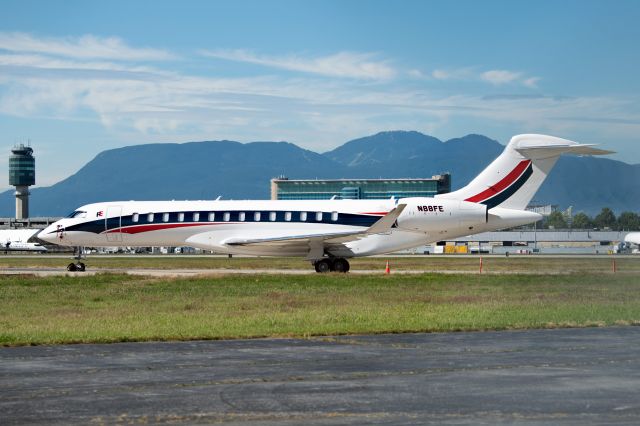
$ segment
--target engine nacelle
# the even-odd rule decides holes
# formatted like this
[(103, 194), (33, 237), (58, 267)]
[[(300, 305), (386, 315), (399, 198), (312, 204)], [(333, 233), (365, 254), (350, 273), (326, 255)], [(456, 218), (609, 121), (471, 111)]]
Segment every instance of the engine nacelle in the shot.
[(459, 230), (466, 229), (470, 230), (477, 226), (487, 223), (487, 206), (483, 204), (455, 200), (428, 198), (408, 198), (399, 200), (399, 203), (408, 204), (397, 221), (399, 228), (415, 231), (428, 232), (437, 232), (443, 230)]

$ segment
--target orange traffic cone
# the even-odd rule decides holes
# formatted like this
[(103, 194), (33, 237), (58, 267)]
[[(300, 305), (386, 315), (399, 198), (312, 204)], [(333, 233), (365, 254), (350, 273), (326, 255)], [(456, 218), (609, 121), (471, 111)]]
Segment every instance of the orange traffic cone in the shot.
[(386, 263), (385, 274), (390, 274), (390, 271), (389, 262), (387, 259)]

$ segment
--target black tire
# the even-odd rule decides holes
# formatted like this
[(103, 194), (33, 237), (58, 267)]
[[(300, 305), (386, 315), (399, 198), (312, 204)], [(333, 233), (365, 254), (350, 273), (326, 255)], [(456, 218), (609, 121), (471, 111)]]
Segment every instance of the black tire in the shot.
[(314, 266), (317, 273), (325, 273), (330, 272), (331, 268), (331, 266), (330, 262), (326, 259), (321, 259), (323, 260), (316, 261)]
[(84, 263), (80, 262), (76, 265), (77, 271), (81, 272), (84, 272), (86, 268)]
[(77, 267), (75, 263), (70, 263), (67, 267), (67, 271), (74, 272), (77, 270)]
[(348, 272), (350, 268), (349, 262), (346, 259), (342, 258), (338, 258), (334, 260), (333, 265), (333, 270), (337, 272), (344, 273)]

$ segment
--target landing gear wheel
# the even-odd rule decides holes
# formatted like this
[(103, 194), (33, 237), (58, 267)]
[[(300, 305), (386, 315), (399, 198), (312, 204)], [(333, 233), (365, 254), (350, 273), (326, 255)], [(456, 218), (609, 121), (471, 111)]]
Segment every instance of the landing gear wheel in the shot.
[(321, 273), (326, 273), (330, 271), (331, 270), (331, 266), (330, 262), (326, 259), (322, 259), (317, 261), (314, 264), (316, 272)]
[(333, 271), (344, 273), (348, 272), (350, 268), (349, 262), (346, 259), (342, 258), (338, 258), (334, 260), (333, 265)]
[(67, 271), (74, 272), (84, 272), (86, 269), (86, 267), (84, 263), (80, 262), (76, 263), (70, 263), (67, 267)]
[(67, 267), (67, 271), (74, 272), (83, 272), (87, 269), (86, 268), (85, 264), (81, 261), (83, 258), (83, 247), (75, 247), (73, 259), (77, 261), (76, 263), (70, 263)]

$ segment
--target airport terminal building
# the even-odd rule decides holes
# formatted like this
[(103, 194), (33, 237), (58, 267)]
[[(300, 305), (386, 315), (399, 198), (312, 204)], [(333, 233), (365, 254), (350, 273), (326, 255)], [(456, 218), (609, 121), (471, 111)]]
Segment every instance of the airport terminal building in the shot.
[(451, 192), (451, 178), (449, 174), (441, 174), (429, 178), (379, 179), (289, 179), (283, 176), (271, 180), (271, 200), (313, 200), (344, 199), (379, 199), (413, 197), (432, 197), (437, 194)]

